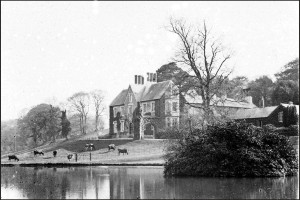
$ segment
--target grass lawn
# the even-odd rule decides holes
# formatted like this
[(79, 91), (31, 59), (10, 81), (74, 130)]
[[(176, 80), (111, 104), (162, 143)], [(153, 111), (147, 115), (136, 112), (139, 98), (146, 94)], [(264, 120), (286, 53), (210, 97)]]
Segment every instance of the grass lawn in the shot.
[[(162, 157), (164, 154), (164, 148), (166, 141), (164, 140), (143, 140), (121, 139), (114, 139), (108, 140), (102, 139), (104, 140), (80, 140), (69, 142), (71, 141), (64, 141), (56, 145), (43, 148), (44, 156), (38, 156), (34, 157), (33, 152), (27, 152), (19, 154), (16, 154), (20, 160), (19, 162), (13, 161), (8, 161), (8, 158), (6, 157), (1, 158), (1, 164), (7, 164), (9, 163), (14, 164), (32, 164), (36, 163), (41, 164), (49, 163), (56, 164), (54, 163), (69, 164), (137, 164), (164, 164), (164, 161)], [(117, 150), (110, 150), (109, 152), (107, 146), (110, 144), (115, 144), (117, 148), (127, 148), (129, 154), (122, 155), (124, 154), (119, 155)], [(96, 150), (90, 152), (86, 152), (84, 149), (86, 143), (93, 143), (96, 149)], [(70, 161), (66, 158), (68, 154), (74, 154)], [(52, 153), (56, 149), (58, 153), (56, 157), (54, 158)], [(75, 154), (77, 154), (77, 163), (75, 160)], [(91, 152), (91, 161), (90, 158), (90, 154)]]

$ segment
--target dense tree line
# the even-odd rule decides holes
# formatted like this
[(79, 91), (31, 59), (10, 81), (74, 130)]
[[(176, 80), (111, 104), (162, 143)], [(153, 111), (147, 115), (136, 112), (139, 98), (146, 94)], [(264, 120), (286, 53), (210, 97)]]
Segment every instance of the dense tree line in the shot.
[[(67, 138), (73, 135), (81, 135), (89, 133), (87, 132), (102, 131), (104, 128), (104, 120), (101, 118), (105, 108), (103, 101), (105, 96), (101, 90), (95, 90), (89, 93), (85, 92), (79, 92), (69, 97), (66, 102), (56, 103), (54, 98), (51, 99), (51, 103), (43, 103), (26, 110), (17, 120), (12, 120), (8, 122), (1, 122), (1, 153), (21, 150), (39, 146), (47, 143), (56, 142), (56, 138)], [(95, 111), (94, 115), (89, 115), (90, 107), (93, 107)]]
[[(299, 105), (299, 59), (297, 58), (292, 61), (288, 63), (283, 67), (281, 71), (275, 74), (276, 80), (274, 81), (268, 76), (264, 75), (254, 80), (250, 80), (245, 76), (239, 76), (231, 78), (226, 78), (223, 85), (219, 87), (217, 95), (221, 96), (226, 94), (230, 98), (238, 100), (242, 100), (243, 94), (243, 89), (250, 88), (249, 93), (253, 98), (253, 103), (257, 106), (261, 107), (264, 100), (264, 106), (269, 106), (278, 105), (281, 103), (288, 103), (289, 101), (293, 101), (293, 103)], [(160, 67), (157, 71), (158, 81), (171, 80), (179, 87), (179, 91), (183, 96), (187, 94), (190, 89), (190, 85), (193, 84), (194, 79), (188, 75), (188, 73), (181, 68), (177, 66), (176, 62), (171, 62)]]

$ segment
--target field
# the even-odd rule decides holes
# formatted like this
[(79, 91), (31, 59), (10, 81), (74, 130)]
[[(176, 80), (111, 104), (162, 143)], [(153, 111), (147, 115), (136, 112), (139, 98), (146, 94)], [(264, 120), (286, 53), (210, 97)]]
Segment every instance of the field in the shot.
[[(16, 154), (20, 161), (8, 161), (8, 156), (1, 156), (1, 164), (150, 164), (163, 164), (164, 147), (166, 143), (166, 140), (151, 139), (147, 140), (118, 139), (117, 139), (103, 139), (99, 140), (84, 140), (64, 141), (38, 148), (39, 151), (43, 151), (44, 155), (33, 156), (33, 150), (17, 153)], [(117, 149), (108, 151), (108, 144), (115, 144), (117, 148), (124, 148), (128, 149), (128, 154), (120, 154), (119, 156)], [(85, 151), (85, 143), (93, 143), (96, 149), (93, 151)], [(70, 154), (74, 155), (70, 161), (69, 161), (66, 156)], [(52, 156), (55, 149), (58, 152), (56, 157)], [(77, 162), (75, 158), (77, 153)]]

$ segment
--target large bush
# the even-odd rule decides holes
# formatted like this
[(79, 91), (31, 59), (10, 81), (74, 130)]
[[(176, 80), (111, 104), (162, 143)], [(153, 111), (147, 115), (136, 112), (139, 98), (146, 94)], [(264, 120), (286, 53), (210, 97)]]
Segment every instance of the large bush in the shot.
[(164, 172), (166, 176), (173, 175), (213, 176), (235, 176), (239, 177), (248, 176), (276, 176), (291, 175), (295, 174), (298, 168), (296, 154), (292, 146), (289, 142), (287, 137), (279, 134), (268, 129), (263, 129), (244, 122), (227, 122), (210, 126), (204, 131), (198, 130), (181, 140), (174, 142), (168, 149), (165, 157), (166, 161)]

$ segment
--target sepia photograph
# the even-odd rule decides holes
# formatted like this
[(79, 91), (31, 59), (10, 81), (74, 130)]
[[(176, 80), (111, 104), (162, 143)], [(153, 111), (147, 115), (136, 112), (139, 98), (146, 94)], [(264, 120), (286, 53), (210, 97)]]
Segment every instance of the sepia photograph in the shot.
[(299, 199), (299, 1), (92, 1), (1, 1), (1, 199)]

